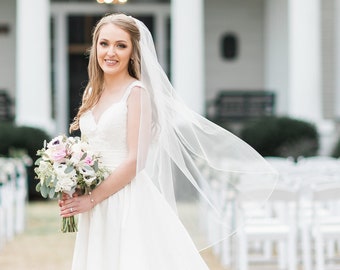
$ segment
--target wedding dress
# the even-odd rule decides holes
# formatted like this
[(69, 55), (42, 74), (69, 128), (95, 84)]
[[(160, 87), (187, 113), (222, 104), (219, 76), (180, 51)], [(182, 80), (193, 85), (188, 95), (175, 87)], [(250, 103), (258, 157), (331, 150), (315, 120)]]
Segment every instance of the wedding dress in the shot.
[[(115, 194), (97, 205), (90, 211), (79, 215), (77, 236), (75, 246), (72, 270), (204, 270), (209, 269), (201, 257), (189, 235), (176, 214), (163, 197), (145, 171), (141, 171), (136, 179)], [(123, 97), (120, 101), (111, 105), (96, 123), (91, 110), (84, 114), (80, 120), (80, 127), (82, 134), (88, 140), (92, 150), (101, 154), (104, 167), (114, 170), (123, 161), (127, 154), (127, 145), (126, 141), (127, 129), (127, 100), (131, 90), (135, 86), (143, 87), (140, 81), (135, 81), (127, 88)]]

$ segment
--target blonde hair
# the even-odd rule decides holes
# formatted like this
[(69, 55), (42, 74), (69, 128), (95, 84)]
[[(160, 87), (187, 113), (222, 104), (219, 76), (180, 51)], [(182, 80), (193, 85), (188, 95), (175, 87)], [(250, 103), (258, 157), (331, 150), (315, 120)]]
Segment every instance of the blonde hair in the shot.
[(101, 28), (105, 25), (111, 23), (115, 25), (128, 33), (130, 36), (132, 44), (132, 50), (131, 61), (129, 61), (128, 69), (129, 75), (139, 80), (140, 78), (141, 69), (140, 52), (140, 47), (139, 43), (140, 39), (140, 32), (133, 18), (124, 14), (110, 14), (105, 16), (99, 21), (94, 29), (92, 37), (92, 45), (89, 51), (89, 58), (88, 71), (89, 81), (84, 92), (81, 106), (79, 108), (78, 112), (70, 126), (69, 131), (71, 132), (79, 129), (79, 120), (82, 115), (83, 114), (94, 106), (98, 101), (103, 89), (103, 72), (97, 61), (97, 50), (96, 48)]

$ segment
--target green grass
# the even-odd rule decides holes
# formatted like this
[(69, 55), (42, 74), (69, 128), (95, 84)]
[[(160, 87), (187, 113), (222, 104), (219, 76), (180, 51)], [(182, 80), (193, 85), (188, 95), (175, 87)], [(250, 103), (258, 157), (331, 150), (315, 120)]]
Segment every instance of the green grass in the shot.
[(41, 201), (28, 204), (27, 209), (27, 223), (25, 233), (18, 235), (6, 245), (4, 249), (0, 251), (0, 270), (47, 270), (66, 270), (71, 268), (71, 263), (75, 238), (75, 234), (64, 234), (60, 232), (60, 225), (61, 219), (58, 213), (57, 201)]
[[(60, 232), (61, 219), (59, 215), (57, 201), (51, 201), (46, 201), (32, 202), (27, 205), (27, 221), (26, 228), (24, 233), (16, 236), (12, 241), (8, 242), (4, 249), (0, 250), (0, 270), (70, 270), (71, 266), (75, 237), (75, 233), (64, 233)], [(219, 264), (216, 258), (212, 255), (211, 250), (207, 250), (202, 253), (203, 257), (208, 264), (211, 270), (225, 270)]]

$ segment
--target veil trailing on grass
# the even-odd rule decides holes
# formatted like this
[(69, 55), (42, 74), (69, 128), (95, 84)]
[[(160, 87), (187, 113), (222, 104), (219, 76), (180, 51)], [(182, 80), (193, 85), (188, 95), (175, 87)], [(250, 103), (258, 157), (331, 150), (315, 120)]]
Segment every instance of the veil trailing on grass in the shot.
[(141, 81), (145, 87), (141, 100), (141, 111), (137, 171), (137, 181), (139, 174), (146, 171), (169, 204), (178, 215), (197, 245), (198, 249), (203, 249), (217, 243), (230, 236), (237, 229), (234, 218), (235, 204), (238, 195), (245, 191), (255, 190), (259, 187), (268, 188), (268, 194), (264, 194), (262, 203), (266, 202), (277, 182), (277, 173), (256, 151), (243, 141), (231, 133), (206, 119), (188, 108), (177, 95), (161, 66), (158, 62), (152, 37), (148, 29), (141, 21), (134, 19), (140, 31), (141, 65)]

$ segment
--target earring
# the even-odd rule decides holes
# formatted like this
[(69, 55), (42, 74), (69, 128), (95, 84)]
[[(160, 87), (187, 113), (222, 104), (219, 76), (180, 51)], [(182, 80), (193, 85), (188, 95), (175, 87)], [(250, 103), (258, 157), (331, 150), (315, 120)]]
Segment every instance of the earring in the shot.
[(132, 64), (134, 64), (134, 59), (132, 57), (130, 60), (131, 65)]

